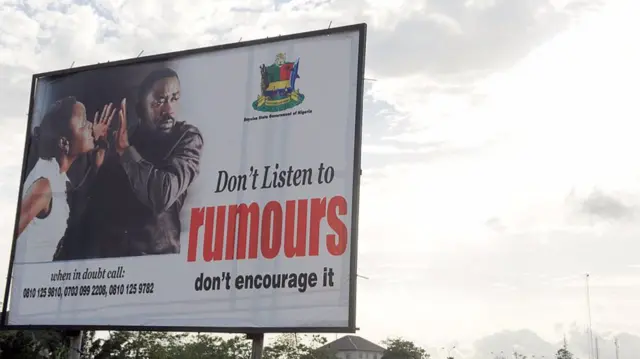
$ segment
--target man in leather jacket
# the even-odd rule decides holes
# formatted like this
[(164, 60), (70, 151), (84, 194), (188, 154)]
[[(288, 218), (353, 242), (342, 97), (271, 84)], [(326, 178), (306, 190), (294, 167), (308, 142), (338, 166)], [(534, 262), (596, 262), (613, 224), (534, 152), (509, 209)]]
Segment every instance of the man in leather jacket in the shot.
[(179, 253), (181, 226), (179, 216), (186, 197), (188, 188), (199, 173), (199, 166), (203, 145), (203, 138), (197, 127), (176, 120), (176, 111), (180, 96), (180, 79), (173, 70), (166, 68), (152, 72), (140, 85), (136, 111), (141, 121), (131, 136), (127, 128), (126, 100), (122, 101), (119, 117), (121, 123), (110, 146), (115, 150), (115, 154), (106, 160), (92, 182), (87, 205), (79, 223), (73, 244), (61, 242), (55, 260), (133, 256)]

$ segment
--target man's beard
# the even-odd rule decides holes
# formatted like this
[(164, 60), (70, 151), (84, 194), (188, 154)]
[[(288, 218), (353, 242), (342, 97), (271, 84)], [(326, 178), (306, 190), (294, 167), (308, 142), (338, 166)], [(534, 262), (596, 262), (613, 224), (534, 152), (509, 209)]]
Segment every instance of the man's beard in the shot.
[(169, 133), (174, 127), (176, 123), (176, 119), (171, 115), (167, 114), (163, 114), (153, 121), (153, 127), (157, 130), (164, 133)]

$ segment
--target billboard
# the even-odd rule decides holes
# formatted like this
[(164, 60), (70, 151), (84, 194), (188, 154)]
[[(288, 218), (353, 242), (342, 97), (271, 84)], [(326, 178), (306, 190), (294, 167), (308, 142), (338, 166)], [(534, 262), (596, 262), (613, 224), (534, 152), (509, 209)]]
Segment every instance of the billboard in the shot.
[(33, 79), (25, 154), (4, 307), (9, 313), (4, 324), (10, 327), (50, 327), (74, 329), (150, 329), (233, 332), (355, 332), (355, 308), (358, 202), (366, 24), (153, 56), (35, 75)]

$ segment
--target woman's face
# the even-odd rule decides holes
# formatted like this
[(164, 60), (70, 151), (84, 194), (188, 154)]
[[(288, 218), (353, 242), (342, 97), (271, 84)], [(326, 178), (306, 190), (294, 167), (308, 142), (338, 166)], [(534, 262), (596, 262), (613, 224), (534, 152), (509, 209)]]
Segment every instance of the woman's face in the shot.
[(73, 113), (70, 124), (72, 137), (70, 140), (72, 154), (76, 155), (85, 153), (93, 150), (95, 146), (92, 128), (92, 123), (87, 120), (85, 106), (80, 102), (76, 102), (73, 109)]

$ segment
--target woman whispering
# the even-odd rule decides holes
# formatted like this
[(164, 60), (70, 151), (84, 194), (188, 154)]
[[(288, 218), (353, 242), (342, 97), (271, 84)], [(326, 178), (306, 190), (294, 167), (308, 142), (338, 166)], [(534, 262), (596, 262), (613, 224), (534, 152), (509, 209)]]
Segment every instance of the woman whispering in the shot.
[(112, 104), (105, 105), (102, 111), (96, 112), (93, 123), (88, 121), (84, 104), (73, 97), (67, 97), (55, 102), (45, 114), (40, 125), (34, 129), (33, 138), (38, 157), (37, 161), (24, 182), (19, 217), (17, 241), (22, 250), (15, 252), (30, 262), (50, 261), (60, 238), (64, 235), (70, 210), (67, 199), (67, 172), (77, 158), (96, 150), (96, 166), (100, 167), (104, 160), (106, 146), (98, 145), (106, 141), (107, 131), (115, 112)]

